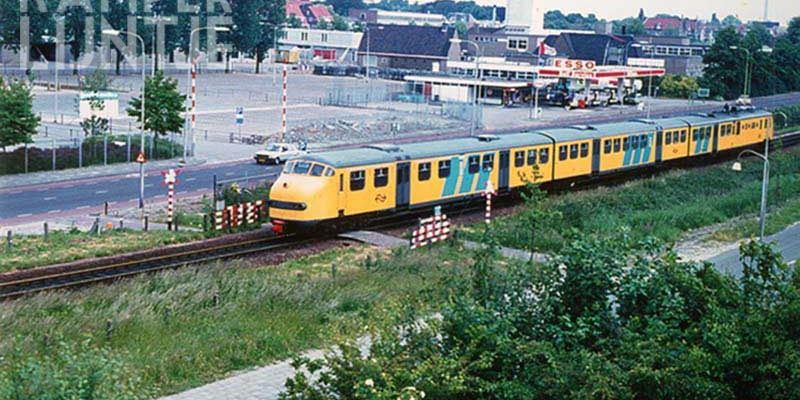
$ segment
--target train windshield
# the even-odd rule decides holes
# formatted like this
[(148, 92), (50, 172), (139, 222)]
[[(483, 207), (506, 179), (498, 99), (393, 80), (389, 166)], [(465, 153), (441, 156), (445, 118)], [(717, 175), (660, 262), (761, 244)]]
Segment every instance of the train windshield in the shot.
[(321, 164), (314, 163), (307, 161), (291, 161), (286, 163), (282, 172), (286, 174), (311, 175), (317, 177), (324, 176), (329, 177), (334, 175), (334, 170)]
[(293, 170), (292, 168), (292, 173), (296, 174), (300, 174), (303, 175), (308, 173), (311, 168), (311, 163), (306, 161), (297, 161), (294, 165)]

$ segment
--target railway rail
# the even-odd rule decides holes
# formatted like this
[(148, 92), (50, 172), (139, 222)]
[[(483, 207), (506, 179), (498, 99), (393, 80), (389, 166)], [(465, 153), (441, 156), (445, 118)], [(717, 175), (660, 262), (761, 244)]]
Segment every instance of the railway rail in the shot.
[(245, 256), (261, 252), (270, 251), (306, 244), (324, 239), (287, 235), (278, 237), (274, 236), (214, 245), (207, 247), (188, 249), (179, 248), (177, 252), (160, 255), (146, 256), (140, 259), (119, 261), (112, 260), (108, 263), (89, 267), (63, 271), (56, 268), (46, 267), (41, 268), (42, 273), (37, 273), (32, 276), (0, 282), (0, 300), (12, 298), (41, 291), (74, 287), (113, 280), (138, 274), (152, 272), (206, 262)]
[[(326, 237), (308, 237), (292, 235), (255, 238), (237, 242), (217, 244), (207, 247), (185, 249), (179, 247), (174, 253), (146, 256), (140, 259), (119, 261), (112, 260), (108, 264), (104, 264), (71, 270), (59, 270), (49, 271), (51, 267), (40, 268), (42, 272), (18, 279), (0, 281), (0, 300), (14, 298), (24, 295), (42, 291), (80, 286), (119, 279), (125, 277), (206, 262), (245, 256), (267, 251), (272, 251), (324, 240)], [(781, 141), (782, 147), (790, 147), (800, 144), (800, 131), (783, 134), (771, 142)], [(380, 221), (374, 228), (395, 227), (415, 219), (401, 218)], [(466, 213), (474, 208), (465, 206), (461, 213)], [(480, 206), (473, 209), (479, 210)]]

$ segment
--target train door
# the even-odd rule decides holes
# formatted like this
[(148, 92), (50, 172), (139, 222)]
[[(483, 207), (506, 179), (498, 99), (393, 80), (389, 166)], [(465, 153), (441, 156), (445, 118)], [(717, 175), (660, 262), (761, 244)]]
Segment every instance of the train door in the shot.
[(408, 206), (410, 198), (410, 163), (407, 162), (397, 163), (396, 202), (396, 206), (399, 208)]
[(505, 150), (500, 152), (499, 157), (499, 173), (498, 190), (503, 191), (508, 189), (509, 185), (509, 151)]
[(346, 193), (344, 189), (345, 187), (344, 177), (344, 173), (340, 171), (339, 176), (339, 181), (338, 204), (338, 212), (340, 217), (344, 216), (346, 204)]
[(656, 133), (656, 155), (655, 153), (657, 163), (662, 161), (663, 141), (663, 132), (660, 128)]
[(596, 174), (599, 172), (600, 164), (600, 159), (601, 155), (600, 151), (601, 145), (601, 139), (593, 139), (592, 150), (592, 174)]
[(716, 153), (717, 152), (718, 144), (718, 137), (720, 125), (719, 124), (715, 124), (713, 130), (712, 149), (712, 153)]

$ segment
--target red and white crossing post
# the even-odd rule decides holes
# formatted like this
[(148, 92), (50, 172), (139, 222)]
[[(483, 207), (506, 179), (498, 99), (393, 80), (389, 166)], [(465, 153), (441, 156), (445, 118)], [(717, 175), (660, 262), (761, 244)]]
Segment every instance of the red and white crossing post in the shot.
[(281, 142), (285, 141), (287, 130), (287, 87), (288, 81), (287, 70), (287, 66), (285, 63), (283, 66), (283, 75), (282, 98), (282, 119)]
[(167, 202), (168, 200), (167, 209), (167, 220), (168, 230), (172, 230), (173, 224), (174, 198), (174, 186), (177, 182), (177, 177), (180, 172), (180, 169), (170, 169), (166, 171), (161, 171), (161, 174), (164, 179), (162, 184), (167, 185), (168, 189)]
[(485, 188), (482, 194), (486, 198), (485, 213), (485, 222), (487, 225), (491, 223), (491, 200), (493, 195), (496, 195), (496, 192), (491, 181), (492, 180), (488, 180)]

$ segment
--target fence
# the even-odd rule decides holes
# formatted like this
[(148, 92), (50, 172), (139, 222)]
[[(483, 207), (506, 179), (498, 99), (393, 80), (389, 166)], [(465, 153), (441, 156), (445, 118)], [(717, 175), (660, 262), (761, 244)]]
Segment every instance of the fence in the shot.
[[(98, 135), (85, 138), (81, 133), (70, 139), (66, 138), (38, 139), (33, 143), (15, 147), (12, 151), (0, 152), (0, 175), (35, 172), (40, 171), (51, 171), (95, 165), (105, 165), (117, 163), (134, 161), (139, 151), (140, 139), (139, 135), (130, 134), (124, 135)], [(153, 139), (153, 134), (145, 136), (145, 155), (147, 159), (168, 159), (182, 154), (184, 148), (173, 139), (161, 138)]]
[(465, 121), (472, 121), (474, 112), (474, 119), (477, 127), (481, 127), (483, 124), (483, 108), (476, 104), (460, 102), (443, 102), (441, 105), (441, 112), (442, 116)]
[(373, 86), (367, 83), (361, 83), (361, 84), (349, 86), (340, 86), (336, 85), (332, 86), (324, 96), (319, 99), (319, 104), (325, 106), (362, 107), (366, 107), (371, 103), (392, 101), (396, 101), (404, 94), (404, 89), (402, 85), (387, 85), (385, 84)]

